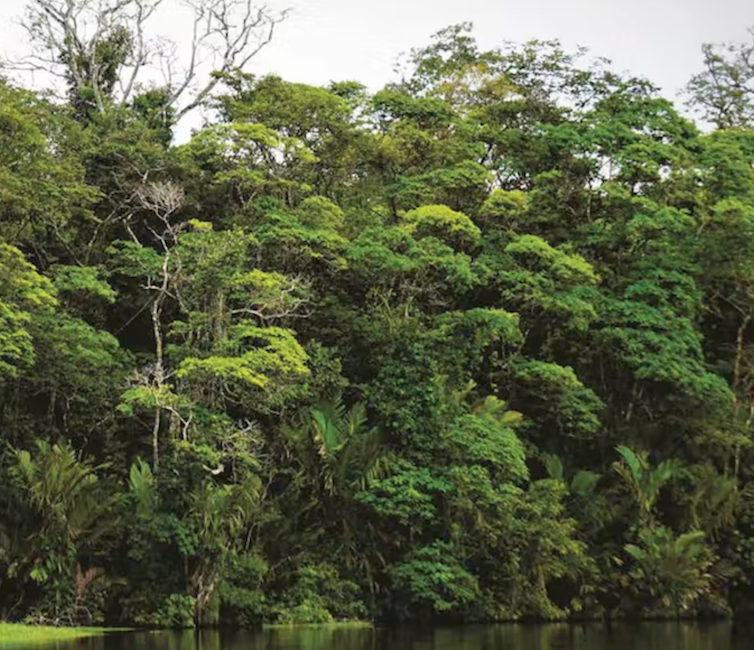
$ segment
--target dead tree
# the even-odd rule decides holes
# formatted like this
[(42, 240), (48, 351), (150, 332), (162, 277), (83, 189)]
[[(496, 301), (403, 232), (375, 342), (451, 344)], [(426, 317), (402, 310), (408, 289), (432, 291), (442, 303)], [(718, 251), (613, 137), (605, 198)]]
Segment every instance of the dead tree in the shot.
[[(21, 24), (27, 35), (29, 52), (20, 58), (2, 60), (3, 68), (9, 71), (47, 73), (63, 81), (71, 90), (89, 98), (98, 112), (105, 112), (109, 106), (126, 104), (145, 88), (149, 74), (159, 73), (162, 78), (163, 101), (162, 110), (173, 109), (178, 120), (206, 100), (225, 73), (244, 68), (272, 39), (276, 27), (287, 15), (287, 10), (275, 12), (263, 5), (257, 6), (250, 0), (30, 0)], [(186, 57), (178, 57), (179, 44), (154, 33), (151, 28), (158, 10), (166, 10), (177, 3), (190, 10), (193, 19)]]
[[(171, 262), (174, 248), (183, 225), (172, 223), (171, 218), (183, 205), (184, 193), (182, 188), (171, 183), (148, 183), (136, 192), (139, 207), (152, 213), (159, 224), (155, 228), (147, 224), (147, 229), (159, 247), (162, 261), (158, 272), (151, 269), (146, 275), (144, 287), (151, 296), (150, 312), (155, 346), (155, 363), (145, 372), (137, 374), (135, 383), (149, 389), (154, 397), (155, 409), (152, 431), (153, 465), (156, 473), (159, 467), (159, 437), (163, 410), (169, 411), (174, 419), (178, 416), (178, 411), (162, 399), (166, 396), (168, 376), (165, 365), (164, 354), (163, 311), (167, 300), (175, 297), (172, 286)], [(128, 222), (127, 229), (133, 241), (140, 249), (143, 245)], [(184, 434), (190, 424), (190, 418), (185, 421), (181, 418), (184, 428)]]

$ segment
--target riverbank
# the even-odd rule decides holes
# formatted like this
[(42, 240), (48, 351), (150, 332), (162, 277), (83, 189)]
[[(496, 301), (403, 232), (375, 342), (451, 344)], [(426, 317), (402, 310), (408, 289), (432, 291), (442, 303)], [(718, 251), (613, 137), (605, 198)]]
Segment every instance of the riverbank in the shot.
[(347, 621), (335, 621), (316, 623), (296, 623), (292, 622), (280, 623), (266, 623), (262, 625), (262, 629), (266, 630), (273, 629), (289, 629), (312, 628), (371, 628), (375, 626), (371, 621), (349, 620)]
[[(108, 632), (121, 631), (126, 631), (125, 628), (66, 627), (39, 626), (14, 623), (0, 623), (0, 650), (8, 644), (23, 643), (47, 643), (101, 635)], [(373, 628), (373, 623), (366, 621), (331, 621), (333, 622), (304, 624), (295, 623), (264, 624), (262, 629), (293, 630), (303, 628)]]
[(39, 626), (0, 622), (0, 649), (7, 644), (16, 643), (47, 643), (100, 635), (108, 631), (102, 628), (79, 628), (57, 627)]

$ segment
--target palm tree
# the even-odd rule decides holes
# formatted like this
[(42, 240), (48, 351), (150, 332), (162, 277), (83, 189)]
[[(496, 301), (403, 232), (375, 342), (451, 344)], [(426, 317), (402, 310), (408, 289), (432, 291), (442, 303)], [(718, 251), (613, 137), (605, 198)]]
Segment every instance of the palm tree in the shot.
[(344, 404), (341, 396), (337, 396), (316, 408), (312, 408), (298, 425), (283, 427), (282, 432), (297, 461), (321, 494), (329, 499), (348, 498), (357, 492), (366, 488), (369, 482), (379, 477), (385, 466), (386, 456), (381, 445), (381, 437), (378, 429), (368, 427), (366, 409), (362, 403), (357, 403), (348, 410)]
[[(186, 557), (186, 572), (192, 596), (196, 599), (194, 618), (198, 624), (207, 623), (206, 617), (207, 609), (221, 582), (227, 569), (228, 559), (239, 548), (243, 533), (253, 521), (262, 504), (261, 482), (255, 474), (248, 474), (241, 482), (232, 484), (221, 484), (207, 476), (189, 496), (189, 507), (185, 517), (196, 537), (196, 548), (191, 554), (191, 569)], [(130, 494), (135, 503), (137, 516), (145, 520), (159, 515), (159, 498), (155, 478), (148, 463), (138, 458), (130, 469), (129, 482)]]
[(667, 528), (661, 526), (654, 528), (644, 528), (639, 535), (638, 544), (627, 544), (623, 547), (634, 562), (629, 575), (634, 589), (642, 598), (645, 604), (659, 605), (674, 609), (677, 615), (686, 614), (697, 601), (712, 595), (714, 578), (712, 569), (715, 558), (712, 551), (705, 542), (705, 533), (697, 530), (677, 535)]
[(674, 460), (664, 461), (653, 468), (650, 463), (646, 452), (638, 453), (623, 445), (615, 448), (623, 460), (614, 464), (615, 469), (629, 487), (639, 507), (642, 522), (653, 523), (653, 507), (659, 496), (662, 488), (678, 471), (678, 463)]
[(94, 466), (78, 459), (74, 450), (67, 441), (51, 446), (47, 441), (39, 440), (33, 454), (25, 450), (13, 450), (14, 463), (9, 470), (18, 489), (19, 498), (26, 510), (24, 521), (29, 527), (26, 533), (24, 555), (19, 564), (29, 567), (28, 577), (52, 592), (55, 608), (59, 609), (75, 595), (74, 603), (80, 601), (86, 588), (91, 581), (102, 574), (99, 569), (82, 570), (81, 554), (94, 546), (95, 542), (117, 525), (117, 506), (121, 497), (106, 490), (97, 474), (105, 465)]
[(189, 516), (192, 520), (198, 536), (200, 552), (190, 580), (193, 594), (196, 599), (196, 623), (203, 623), (205, 612), (222, 580), (228, 557), (233, 551), (239, 540), (241, 534), (251, 522), (259, 507), (261, 495), (261, 481), (254, 475), (250, 475), (241, 483), (230, 485), (218, 485), (208, 478), (192, 496), (192, 504)]
[[(338, 395), (305, 412), (296, 424), (284, 426), (282, 432), (288, 452), (298, 468), (304, 494), (309, 496), (298, 512), (300, 517), (311, 511), (318, 511), (315, 520), (339, 525), (338, 550), (348, 565), (355, 565), (357, 559), (367, 561), (357, 548), (356, 495), (367, 488), (369, 484), (385, 474), (389, 458), (381, 442), (381, 435), (378, 429), (369, 427), (365, 406), (358, 402), (350, 408), (345, 407), (342, 397)], [(325, 533), (321, 528), (319, 534)]]

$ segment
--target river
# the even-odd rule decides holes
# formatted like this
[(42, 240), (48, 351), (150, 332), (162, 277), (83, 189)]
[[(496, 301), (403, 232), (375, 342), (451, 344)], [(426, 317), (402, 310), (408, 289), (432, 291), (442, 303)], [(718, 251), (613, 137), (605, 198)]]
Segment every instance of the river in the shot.
[[(485, 625), (450, 628), (401, 629), (313, 628), (273, 629), (255, 632), (207, 631), (194, 632), (114, 633), (102, 637), (44, 646), (58, 650), (750, 650), (754, 630), (731, 624), (658, 623), (607, 626), (594, 624), (525, 626), (519, 625)], [(34, 645), (14, 645), (12, 650), (21, 650), (42, 647)]]

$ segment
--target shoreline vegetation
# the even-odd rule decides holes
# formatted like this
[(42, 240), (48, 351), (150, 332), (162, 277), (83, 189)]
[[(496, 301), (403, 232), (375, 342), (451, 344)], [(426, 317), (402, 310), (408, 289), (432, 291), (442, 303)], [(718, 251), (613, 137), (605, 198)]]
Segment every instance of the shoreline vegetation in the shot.
[[(265, 42), (277, 18), (240, 1), (197, 0), (198, 61), (231, 57), (215, 75), (184, 62), (192, 80), (165, 73), (167, 87), (150, 86), (149, 63), (175, 61), (147, 21), (160, 0), (26, 0), (27, 45), (62, 84), (55, 96), (24, 87), (0, 68), (0, 617), (23, 621), (126, 625), (141, 629), (247, 628), (369, 620), (413, 624), (527, 621), (692, 619), (741, 615), (754, 599), (754, 67), (754, 43), (705, 50), (687, 92), (690, 111), (664, 97), (652, 81), (612, 69), (609, 62), (549, 40), (482, 48), (469, 24), (452, 25), (406, 55), (394, 80), (378, 91), (350, 79), (315, 87), (233, 66), (241, 47)], [(208, 110), (200, 128), (186, 134), (180, 119), (199, 104)], [(71, 632), (16, 628), (13, 634), (64, 635)]]
[[(0, 622), (0, 650), (11, 644), (42, 643), (52, 643), (102, 635), (118, 632), (150, 632), (150, 628), (96, 627), (72, 627)], [(272, 623), (248, 629), (269, 630), (283, 630), (307, 628), (336, 629), (371, 629), (375, 625), (370, 621), (354, 621), (337, 621), (318, 623)], [(200, 627), (196, 632), (203, 632)]]
[(318, 628), (374, 628), (376, 624), (371, 621), (349, 620), (351, 621), (336, 621), (317, 623), (296, 622), (280, 623), (266, 623), (262, 624), (261, 629), (276, 629), (303, 628), (309, 627)]
[[(60, 640), (93, 636), (116, 632), (131, 632), (135, 633), (157, 631), (166, 628), (105, 626), (99, 627), (75, 626), (57, 626), (7, 622), (0, 622), (0, 643), (7, 641), (27, 640), (34, 641), (49, 639)], [(728, 622), (733, 623), (737, 620), (736, 616), (705, 618), (694, 616), (685, 617), (671, 616), (649, 616), (642, 618), (618, 618), (614, 619), (584, 618), (525, 620), (482, 620), (468, 623), (474, 625), (523, 625), (527, 626), (556, 625), (615, 624), (638, 623), (691, 623), (696, 622), (723, 623)], [(307, 628), (342, 628), (369, 629), (394, 625), (400, 625), (400, 622), (390, 623), (382, 623), (366, 620), (344, 620), (324, 622), (304, 622), (264, 623), (247, 627), (241, 626), (210, 626), (184, 629), (200, 632), (222, 629), (233, 630), (281, 630)]]
[(0, 648), (12, 643), (44, 643), (69, 640), (100, 635), (113, 631), (118, 631), (118, 628), (82, 627), (64, 627), (33, 625), (18, 623), (0, 623)]

